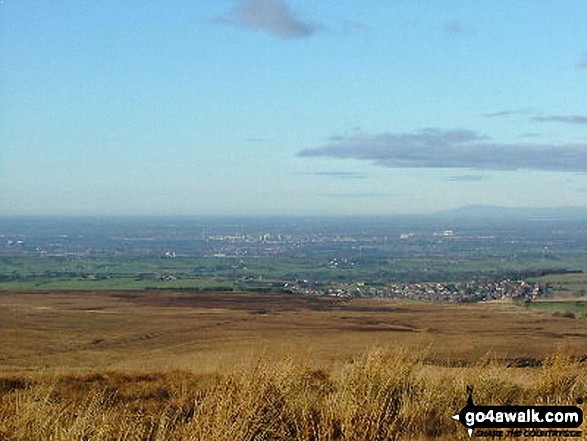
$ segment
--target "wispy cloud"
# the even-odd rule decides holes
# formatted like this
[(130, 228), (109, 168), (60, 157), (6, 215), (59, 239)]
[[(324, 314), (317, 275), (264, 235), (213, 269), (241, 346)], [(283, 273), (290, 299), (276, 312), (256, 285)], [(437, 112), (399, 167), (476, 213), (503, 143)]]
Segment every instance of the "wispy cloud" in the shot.
[(587, 143), (563, 144), (547, 144), (515, 143), (509, 144), (494, 142), (489, 138), (470, 130), (454, 130), (446, 131), (430, 128), (411, 133), (387, 133), (375, 135), (358, 135), (318, 147), (302, 150), (297, 154), (302, 157), (329, 157), (341, 159), (352, 159), (369, 161), (376, 165), (394, 168), (467, 168), (483, 170), (509, 170), (522, 169), (564, 171), (587, 171)]
[(534, 138), (541, 137), (542, 135), (541, 133), (533, 132), (526, 132), (528, 133), (523, 133), (519, 135), (518, 134), (518, 138)]
[(285, 0), (236, 0), (236, 3), (228, 15), (224, 17), (217, 18), (215, 21), (219, 23), (230, 24), (241, 26), (252, 29), (257, 29), (265, 31), (275, 37), (283, 39), (293, 39), (309, 37), (319, 30), (324, 28), (320, 24), (308, 19), (303, 19), (293, 12)]
[(392, 193), (390, 193), (364, 192), (366, 193), (331, 193), (324, 195), (329, 197), (346, 198), (385, 198), (394, 196), (395, 195)]
[(527, 113), (530, 111), (528, 109), (524, 110), (517, 109), (515, 110), (505, 110), (487, 113), (485, 113), (481, 116), (488, 118), (503, 117), (512, 115), (523, 114)]
[(475, 32), (473, 28), (465, 25), (460, 21), (455, 19), (456, 20), (451, 20), (444, 23), (443, 28), (445, 34), (449, 36), (453, 36), (468, 35), (474, 34)]
[(554, 122), (572, 124), (587, 124), (587, 116), (579, 115), (551, 115), (547, 116), (541, 116), (533, 117), (531, 121), (544, 122)]
[(321, 171), (319, 172), (307, 173), (303, 173), (303, 175), (308, 176), (320, 176), (332, 178), (337, 179), (366, 179), (369, 177), (364, 174), (353, 172), (339, 171), (341, 172), (335, 171)]
[(360, 31), (365, 31), (369, 28), (363, 23), (358, 21), (345, 21), (340, 24), (340, 27), (343, 34), (349, 35), (355, 32)]
[(447, 178), (447, 181), (466, 182), (478, 182), (483, 181), (487, 179), (487, 177), (482, 175), (456, 175)]
[(467, 32), (467, 29), (457, 20), (451, 20), (453, 21), (446, 22), (444, 26), (444, 32), (450, 35), (454, 35), (463, 34)]

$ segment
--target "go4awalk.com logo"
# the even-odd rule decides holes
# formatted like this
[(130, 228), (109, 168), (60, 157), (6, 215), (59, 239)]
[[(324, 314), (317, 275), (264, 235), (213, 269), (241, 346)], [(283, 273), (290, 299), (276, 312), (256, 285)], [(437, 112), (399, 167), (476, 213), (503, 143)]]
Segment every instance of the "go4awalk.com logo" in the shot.
[(473, 391), (472, 387), (467, 387), (468, 395), (467, 404), (456, 414), (451, 417), (460, 422), (467, 430), (470, 438), (473, 434), (480, 436), (489, 436), (496, 438), (505, 436), (510, 437), (568, 437), (572, 438), (581, 437), (581, 430), (572, 430), (580, 427), (583, 421), (583, 412), (578, 406), (478, 406), (474, 404), (472, 395)]

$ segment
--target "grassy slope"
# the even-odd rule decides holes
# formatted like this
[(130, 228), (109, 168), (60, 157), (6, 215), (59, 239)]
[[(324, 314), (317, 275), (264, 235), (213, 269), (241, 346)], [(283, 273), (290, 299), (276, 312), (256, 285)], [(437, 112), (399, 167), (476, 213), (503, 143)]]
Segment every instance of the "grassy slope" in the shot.
[(234, 365), (230, 374), (201, 376), (180, 372), (156, 373), (141, 376), (116, 373), (80, 376), (16, 377), (0, 379), (0, 438), (7, 440), (43, 439), (48, 441), (91, 440), (196, 440), (207, 441), (232, 440), (315, 441), (427, 439), (466, 440), (465, 428), (449, 418), (464, 406), (466, 399), (466, 385), (474, 386), (476, 404), (547, 404), (575, 405), (587, 397), (587, 367), (562, 355), (548, 359), (543, 367), (528, 369), (510, 368), (489, 359), (467, 368), (443, 368), (426, 364), (422, 353), (411, 353), (398, 349), (371, 351), (329, 370), (317, 369), (303, 361), (272, 362), (261, 359), (249, 366)]
[[(466, 403), (465, 385), (474, 385), (476, 404), (573, 404), (587, 397), (587, 365), (568, 356), (587, 354), (587, 321), (555, 317), (550, 313), (503, 304), (441, 305), (383, 300), (341, 300), (269, 294), (233, 293), (124, 292), (0, 292), (0, 339), (4, 344), (0, 359), (0, 439), (13, 440), (265, 440), (321, 440), (466, 439), (466, 431), (449, 417)], [(543, 367), (515, 368), (526, 359), (533, 363), (545, 359)]]

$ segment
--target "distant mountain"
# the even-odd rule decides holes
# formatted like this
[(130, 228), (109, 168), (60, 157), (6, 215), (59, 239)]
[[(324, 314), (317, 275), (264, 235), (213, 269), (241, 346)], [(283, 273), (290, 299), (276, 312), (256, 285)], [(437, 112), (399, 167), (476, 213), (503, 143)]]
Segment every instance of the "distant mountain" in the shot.
[(578, 207), (574, 206), (566, 207), (540, 208), (517, 208), (482, 205), (469, 205), (460, 208), (438, 212), (432, 216), (442, 219), (486, 220), (532, 220), (536, 221), (587, 220), (587, 207)]

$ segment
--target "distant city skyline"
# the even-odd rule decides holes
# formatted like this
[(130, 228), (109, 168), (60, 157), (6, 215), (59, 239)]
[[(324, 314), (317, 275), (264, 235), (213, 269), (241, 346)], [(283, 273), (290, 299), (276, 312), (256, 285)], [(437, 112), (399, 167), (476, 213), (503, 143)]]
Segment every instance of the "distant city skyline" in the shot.
[(0, 6), (0, 215), (214, 215), (259, 216), (292, 215), (333, 216), (420, 214), (473, 205), (512, 207), (587, 207), (587, 3), (583, 1), (401, 1), (393, 2), (334, 0), (179, 0), (173, 3), (105, 0), (90, 2), (63, 0), (44, 2), (5, 0)]

